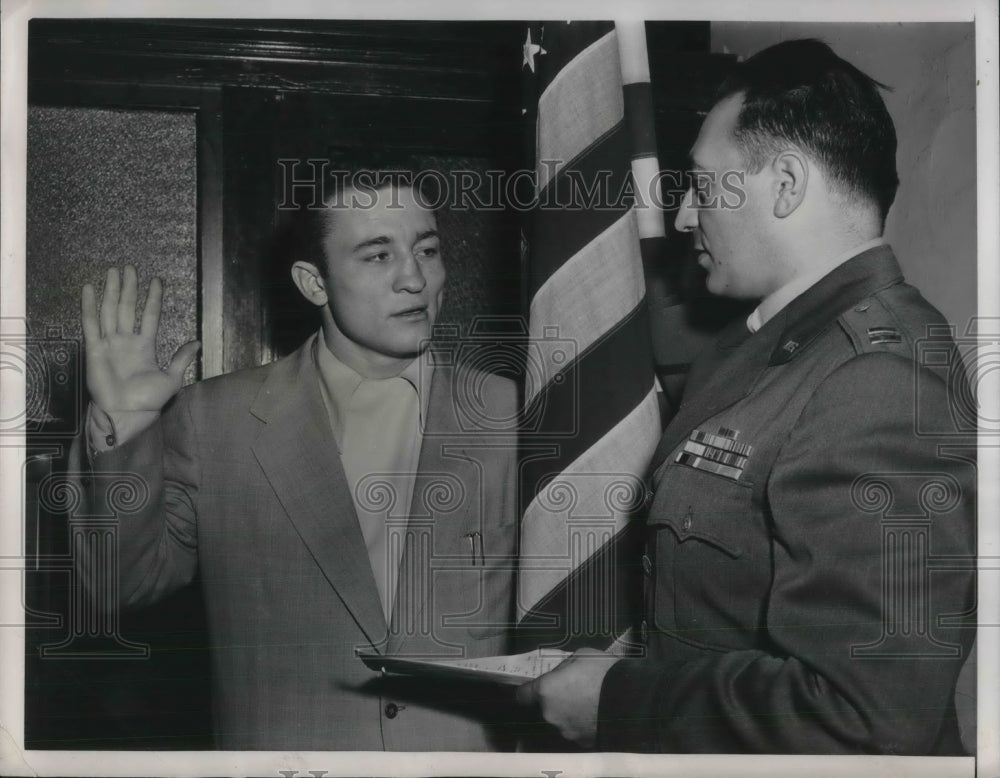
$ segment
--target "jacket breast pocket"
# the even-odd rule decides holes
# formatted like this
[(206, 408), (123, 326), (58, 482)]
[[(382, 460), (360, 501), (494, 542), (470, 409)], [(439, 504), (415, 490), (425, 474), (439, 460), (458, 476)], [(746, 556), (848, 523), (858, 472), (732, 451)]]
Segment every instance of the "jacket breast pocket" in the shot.
[(464, 630), (475, 639), (511, 634), (513, 626), (515, 558), (517, 524), (484, 525), (479, 522), (473, 522), (459, 531), (453, 541), (453, 553), (436, 575), (436, 590), (446, 606), (438, 609), (444, 628)]
[(649, 528), (653, 535), (657, 560), (657, 576), (666, 576), (666, 580), (657, 582), (656, 592), (658, 621), (672, 609), (675, 626), (695, 640), (715, 645), (733, 645), (734, 629), (755, 628), (761, 618), (761, 604), (769, 586), (770, 568), (768, 545), (752, 509), (753, 485), (681, 465), (670, 465), (657, 486), (657, 498), (649, 515)]

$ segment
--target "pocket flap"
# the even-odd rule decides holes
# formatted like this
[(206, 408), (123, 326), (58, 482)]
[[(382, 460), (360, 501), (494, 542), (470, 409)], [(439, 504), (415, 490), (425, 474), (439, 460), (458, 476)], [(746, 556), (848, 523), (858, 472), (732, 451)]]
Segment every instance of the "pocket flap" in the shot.
[(734, 558), (742, 556), (752, 535), (751, 516), (752, 486), (676, 464), (664, 468), (653, 505), (650, 511), (648, 525), (652, 531), (667, 525), (681, 543), (695, 540), (711, 544)]

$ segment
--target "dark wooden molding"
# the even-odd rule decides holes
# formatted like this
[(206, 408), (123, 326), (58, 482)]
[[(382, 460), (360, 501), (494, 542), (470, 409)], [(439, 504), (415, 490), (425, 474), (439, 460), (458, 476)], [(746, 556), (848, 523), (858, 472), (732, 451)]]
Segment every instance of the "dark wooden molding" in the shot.
[(419, 97), (485, 102), (494, 101), (498, 79), (507, 78), (520, 64), (520, 22), (440, 22), (301, 20), (89, 20), (33, 19), (29, 26), (29, 72), (32, 82), (121, 83), (255, 87), (293, 91)]

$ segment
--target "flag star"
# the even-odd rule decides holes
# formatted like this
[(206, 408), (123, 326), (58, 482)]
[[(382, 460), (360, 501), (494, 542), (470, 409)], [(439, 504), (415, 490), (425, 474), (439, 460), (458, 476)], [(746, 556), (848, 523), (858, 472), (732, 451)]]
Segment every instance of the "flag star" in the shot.
[(542, 55), (547, 53), (540, 45), (532, 43), (531, 38), (531, 31), (529, 27), (527, 33), (526, 40), (523, 47), (523, 62), (522, 66), (527, 65), (534, 74), (535, 71), (535, 54)]

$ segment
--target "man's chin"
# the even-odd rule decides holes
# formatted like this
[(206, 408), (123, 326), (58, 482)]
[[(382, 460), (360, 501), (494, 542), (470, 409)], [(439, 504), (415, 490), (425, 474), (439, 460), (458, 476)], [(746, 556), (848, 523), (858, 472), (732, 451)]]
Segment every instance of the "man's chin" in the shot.
[(390, 352), (392, 356), (401, 359), (412, 359), (418, 357), (427, 350), (431, 342), (429, 334), (418, 339), (394, 344)]
[(705, 282), (707, 291), (712, 295), (721, 296), (725, 296), (726, 292), (724, 282), (715, 274), (710, 270)]

